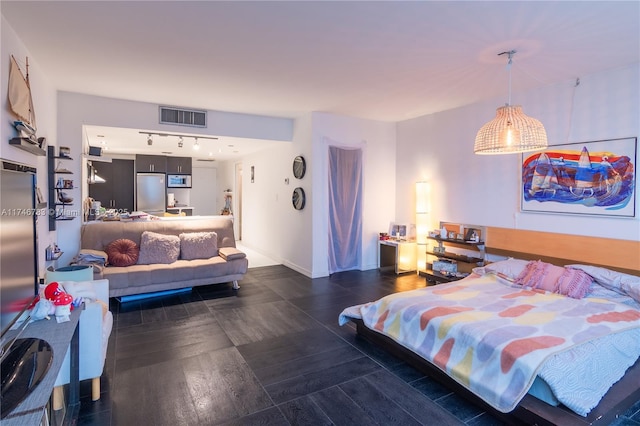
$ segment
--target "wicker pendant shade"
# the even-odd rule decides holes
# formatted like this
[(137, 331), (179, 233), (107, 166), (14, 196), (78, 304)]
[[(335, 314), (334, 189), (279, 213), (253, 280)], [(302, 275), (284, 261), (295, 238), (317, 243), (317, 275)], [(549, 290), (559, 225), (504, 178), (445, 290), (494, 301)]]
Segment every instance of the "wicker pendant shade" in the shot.
[(516, 51), (512, 50), (508, 52), (503, 52), (498, 55), (508, 55), (509, 83), (509, 103), (505, 106), (497, 108), (496, 117), (481, 128), (476, 135), (474, 150), (475, 154), (500, 154), (519, 153), (544, 149), (548, 147), (546, 132), (541, 122), (524, 114), (520, 105), (510, 105), (511, 97), (511, 69), (512, 59)]
[(539, 120), (529, 117), (522, 112), (522, 107), (518, 105), (508, 105), (498, 108), (494, 119), (484, 125), (478, 132), (475, 140), (474, 151), (477, 154), (501, 154), (516, 153), (539, 150), (547, 148), (547, 139), (546, 132), (542, 124)]

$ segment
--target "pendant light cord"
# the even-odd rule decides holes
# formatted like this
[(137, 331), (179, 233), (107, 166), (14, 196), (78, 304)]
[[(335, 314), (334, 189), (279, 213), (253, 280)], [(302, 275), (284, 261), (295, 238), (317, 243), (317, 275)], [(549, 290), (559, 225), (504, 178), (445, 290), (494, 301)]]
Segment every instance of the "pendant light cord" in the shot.
[(512, 66), (512, 59), (516, 52), (516, 50), (511, 50), (509, 51), (505, 51), (498, 54), (498, 56), (504, 55), (508, 55), (507, 69), (508, 71), (509, 76), (508, 83), (508, 101), (507, 106), (511, 106), (511, 92), (512, 74), (511, 70)]

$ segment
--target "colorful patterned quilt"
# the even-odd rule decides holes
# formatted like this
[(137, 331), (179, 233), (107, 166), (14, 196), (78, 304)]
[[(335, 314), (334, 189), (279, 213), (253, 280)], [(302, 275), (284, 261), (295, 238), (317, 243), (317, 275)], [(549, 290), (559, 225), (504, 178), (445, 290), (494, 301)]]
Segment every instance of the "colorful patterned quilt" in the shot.
[(611, 334), (640, 328), (640, 311), (605, 299), (574, 299), (560, 295), (506, 284), (491, 274), (419, 290), (394, 294), (374, 302), (346, 309), (340, 317), (341, 324), (347, 321), (349, 317), (360, 317), (368, 327), (384, 334), (430, 361), (468, 389), (501, 412), (510, 412), (526, 394), (542, 364), (548, 357), (586, 342)]

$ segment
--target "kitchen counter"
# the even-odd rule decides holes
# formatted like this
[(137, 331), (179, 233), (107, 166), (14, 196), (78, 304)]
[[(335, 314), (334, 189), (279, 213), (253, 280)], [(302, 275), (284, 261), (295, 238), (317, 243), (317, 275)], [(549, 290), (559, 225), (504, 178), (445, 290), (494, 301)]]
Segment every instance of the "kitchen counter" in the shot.
[(190, 206), (175, 206), (173, 207), (167, 207), (167, 213), (176, 214), (180, 214), (184, 212), (186, 216), (193, 216), (193, 210), (194, 208)]

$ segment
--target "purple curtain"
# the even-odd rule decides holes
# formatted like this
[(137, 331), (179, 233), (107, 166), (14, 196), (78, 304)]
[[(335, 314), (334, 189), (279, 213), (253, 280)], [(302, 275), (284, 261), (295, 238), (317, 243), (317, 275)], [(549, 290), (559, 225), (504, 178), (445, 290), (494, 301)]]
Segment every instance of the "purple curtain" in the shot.
[(358, 269), (361, 264), (362, 215), (362, 149), (346, 149), (333, 146), (329, 146), (329, 273)]

